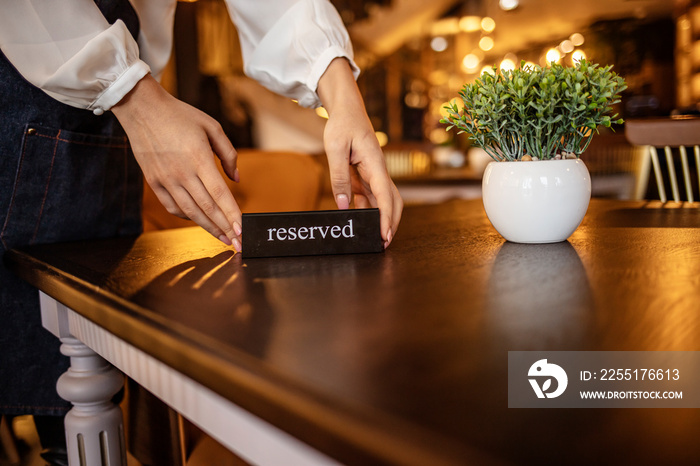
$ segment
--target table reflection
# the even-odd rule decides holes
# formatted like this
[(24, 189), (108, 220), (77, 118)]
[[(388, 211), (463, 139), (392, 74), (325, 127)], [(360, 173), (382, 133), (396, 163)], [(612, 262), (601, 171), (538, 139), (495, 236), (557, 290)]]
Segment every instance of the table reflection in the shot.
[(555, 347), (574, 345), (582, 339), (593, 311), (593, 302), (591, 290), (584, 266), (575, 249), (569, 241), (559, 243), (545, 244), (521, 244), (505, 242), (496, 255), (488, 283), (487, 317), (499, 336), (506, 339), (509, 347), (522, 349)]

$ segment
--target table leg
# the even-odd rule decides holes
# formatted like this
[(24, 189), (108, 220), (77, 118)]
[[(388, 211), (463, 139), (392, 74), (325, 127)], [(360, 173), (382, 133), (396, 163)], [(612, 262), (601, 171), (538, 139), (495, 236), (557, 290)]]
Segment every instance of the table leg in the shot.
[(89, 348), (72, 336), (62, 336), (61, 353), (70, 357), (71, 366), (59, 379), (57, 386), (58, 394), (64, 399), (73, 403), (73, 407), (66, 416), (65, 422), (68, 456), (70, 466), (87, 466), (91, 465), (114, 466), (122, 466), (126, 464), (126, 457), (122, 414), (120, 408), (112, 402), (112, 398), (124, 385), (124, 376), (110, 364)]
[[(59, 394), (76, 405), (67, 417), (66, 425), (71, 466), (124, 466), (126, 457), (122, 429), (121, 412), (108, 402), (122, 384), (122, 378), (114, 367), (120, 368), (128, 376), (192, 422), (224, 446), (251, 464), (329, 466), (339, 463), (212, 391), (117, 337), (40, 291), (42, 325), (63, 342), (61, 352), (71, 357), (71, 367), (59, 381)], [(84, 451), (98, 451), (100, 455), (105, 454), (109, 460), (81, 458), (79, 441)], [(122, 455), (112, 460), (115, 450)], [(122, 444), (115, 446), (117, 437)]]

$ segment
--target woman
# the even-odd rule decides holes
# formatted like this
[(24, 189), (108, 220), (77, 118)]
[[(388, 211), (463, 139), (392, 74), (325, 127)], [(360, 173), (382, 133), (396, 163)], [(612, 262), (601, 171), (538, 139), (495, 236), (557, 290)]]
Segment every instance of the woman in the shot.
[[(214, 119), (169, 95), (156, 80), (167, 62), (171, 47), (175, 0), (65, 0), (58, 5), (50, 0), (18, 0), (4, 3), (0, 23), (0, 74), (0, 116), (0, 237), (4, 251), (25, 244), (133, 234), (139, 231), (140, 170), (162, 203), (173, 214), (192, 219), (223, 242), (240, 250), (241, 211), (216, 166), (216, 155), (230, 179), (239, 180), (235, 150)], [(402, 202), (387, 170), (354, 79), (359, 72), (352, 59), (351, 43), (337, 13), (328, 0), (270, 0), (266, 1), (226, 0), (231, 16), (239, 31), (246, 73), (271, 89), (311, 108), (323, 104), (329, 114), (324, 136), (334, 195), (339, 209), (347, 209), (353, 200), (356, 207), (379, 206), (382, 238), (388, 247), (401, 219)], [(3, 324), (0, 334), (0, 413), (10, 415), (27, 414), (54, 416), (64, 414), (68, 407), (54, 392), (55, 380), (67, 367), (54, 338), (40, 328), (37, 292), (0, 267), (0, 314)]]

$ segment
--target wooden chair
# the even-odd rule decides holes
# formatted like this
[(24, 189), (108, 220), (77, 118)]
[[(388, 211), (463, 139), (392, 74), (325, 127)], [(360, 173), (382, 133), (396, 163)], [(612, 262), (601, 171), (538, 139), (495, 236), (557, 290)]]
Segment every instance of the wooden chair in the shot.
[[(679, 117), (630, 120), (626, 122), (625, 134), (630, 143), (647, 148), (652, 164), (659, 193), (660, 200), (665, 203), (667, 199), (665, 184), (665, 178), (668, 178), (674, 201), (679, 202), (681, 201), (678, 179), (675, 166), (675, 159), (680, 158), (683, 180), (685, 186), (686, 200), (692, 203), (695, 196), (693, 184), (697, 184), (700, 179), (700, 118), (687, 116)], [(665, 177), (662, 171), (657, 149), (663, 149), (665, 156), (667, 173)], [(691, 172), (688, 154), (689, 147), (694, 151), (694, 160), (697, 171), (697, 177)]]
[[(251, 149), (240, 149), (238, 153), (238, 166), (241, 176), (241, 183), (236, 183), (223, 176), (234, 195), (242, 212), (275, 212), (309, 210), (318, 210), (323, 184), (323, 166), (311, 155), (292, 152), (276, 152)], [(194, 226), (194, 222), (171, 215), (160, 203), (149, 185), (144, 185), (143, 216), (144, 231), (149, 231)]]
[(609, 133), (595, 136), (587, 149), (581, 157), (584, 161), (591, 175), (592, 197), (602, 197), (639, 200), (644, 198), (647, 190), (650, 167), (649, 153), (646, 147), (631, 145), (623, 133)]

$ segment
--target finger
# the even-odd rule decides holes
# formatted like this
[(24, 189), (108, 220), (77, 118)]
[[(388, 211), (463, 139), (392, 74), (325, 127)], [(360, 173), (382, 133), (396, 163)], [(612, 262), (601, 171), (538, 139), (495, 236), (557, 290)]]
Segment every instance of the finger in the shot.
[(214, 217), (210, 216), (210, 219), (216, 223), (232, 242), (241, 235), (242, 229), (241, 211), (231, 191), (222, 178), (217, 169), (204, 171), (199, 176), (203, 187), (218, 208), (214, 213)]
[(386, 248), (391, 243), (398, 227), (403, 209), (403, 202), (398, 191), (393, 184), (390, 179), (387, 179), (388, 189), (384, 190), (384, 188), (373, 190), (375, 195), (380, 212), (380, 223)]
[[(155, 184), (152, 188), (158, 199), (170, 214), (175, 215), (181, 218), (194, 221), (221, 241), (228, 245), (234, 245), (238, 251), (241, 251), (240, 240), (241, 229), (240, 224), (240, 211), (232, 195), (224, 183), (225, 189), (222, 193), (227, 193), (231, 196), (234, 211), (238, 213), (237, 221), (234, 213), (233, 222), (223, 222), (225, 228), (220, 228), (207, 216), (202, 216), (197, 213), (201, 211), (187, 189), (181, 186), (172, 186), (167, 188), (160, 184)], [(223, 182), (217, 171), (216, 177)], [(206, 193), (200, 189), (200, 196)]]
[(211, 129), (206, 129), (210, 144), (215, 154), (220, 160), (225, 173), (232, 180), (236, 182), (240, 182), (240, 177), (237, 165), (237, 152), (223, 131), (220, 125), (218, 125)]
[(327, 157), (329, 165), (330, 177), (332, 189), (336, 203), (339, 209), (348, 209), (351, 199), (352, 192), (349, 159), (350, 148), (343, 144), (326, 144)]
[[(195, 178), (188, 188), (190, 194), (203, 214), (216, 226), (237, 250), (241, 250), (240, 245), (239, 237), (241, 233), (241, 214), (237, 204), (232, 194), (217, 171), (214, 176), (210, 175), (207, 182), (211, 184), (207, 188), (205, 181), (200, 178)], [(230, 219), (222, 209), (217, 199), (222, 202), (226, 206), (230, 213)], [(226, 242), (223, 238), (219, 238), (223, 241)]]
[(392, 226), (385, 244), (385, 248), (388, 247), (397, 231), (402, 216), (402, 212), (404, 204), (399, 192), (395, 185), (394, 186), (392, 182), (393, 193), (394, 191), (393, 199), (394, 203), (394, 207), (392, 211), (392, 217), (391, 222)]
[(190, 220), (179, 207), (166, 188), (158, 184), (151, 187), (158, 200), (164, 206), (168, 213), (187, 220)]
[(391, 213), (388, 215), (386, 220), (390, 225), (385, 238), (385, 249), (391, 243), (398, 228), (402, 214), (403, 206), (403, 201), (397, 189), (393, 183), (391, 183), (391, 198), (392, 206)]
[(362, 209), (370, 208), (373, 207), (368, 197), (363, 194), (354, 193), (354, 204), (355, 208)]
[[(362, 178), (355, 166), (350, 166), (351, 175), (352, 191), (353, 193), (355, 208), (377, 207), (377, 202), (371, 191), (369, 184)], [(357, 196), (361, 196), (365, 199), (358, 201)], [(361, 206), (367, 206), (365, 207), (359, 207)]]
[[(170, 190), (171, 195), (184, 214), (203, 228), (216, 238), (228, 245), (233, 245), (238, 249), (238, 245), (229, 238), (224, 232), (208, 215), (214, 215), (214, 210), (219, 210), (215, 206), (212, 200), (200, 182), (198, 187), (190, 185), (187, 189), (181, 185)], [(204, 209), (210, 212), (206, 214)]]

